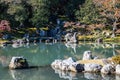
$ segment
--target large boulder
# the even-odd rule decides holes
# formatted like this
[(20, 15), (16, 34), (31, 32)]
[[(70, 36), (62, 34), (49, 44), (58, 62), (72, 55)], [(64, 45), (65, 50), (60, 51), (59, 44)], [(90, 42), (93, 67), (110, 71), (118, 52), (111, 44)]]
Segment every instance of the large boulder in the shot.
[(75, 62), (75, 60), (71, 57), (69, 57), (69, 58), (62, 61), (64, 64), (69, 65)]
[(63, 71), (68, 71), (69, 69), (68, 70), (69, 65), (63, 62), (62, 62), (60, 66), (60, 69)]
[(79, 64), (77, 61), (76, 63), (74, 59), (70, 57), (70, 58), (62, 60), (60, 60), (58, 59), (53, 62), (52, 63), (51, 65), (53, 69), (59, 69), (63, 71), (69, 71), (78, 72), (82, 72), (84, 69), (84, 65), (83, 64)]
[(84, 65), (85, 72), (100, 72), (100, 71), (102, 67), (101, 65), (94, 63), (89, 63)]
[(110, 74), (115, 72), (115, 66), (111, 64), (107, 64), (106, 66), (105, 64), (101, 70), (101, 73), (106, 74)]
[(93, 59), (92, 52), (90, 51), (85, 51), (83, 55), (83, 60), (89, 60)]
[(74, 60), (70, 57), (70, 58), (63, 60), (57, 59), (53, 62), (52, 62), (51, 66), (54, 68), (59, 69), (65, 71), (70, 70), (68, 68), (73, 62), (74, 64)]
[(116, 67), (116, 74), (120, 74), (120, 65), (119, 63)]
[(84, 71), (84, 65), (82, 64), (77, 64), (76, 67), (77, 72), (81, 72)]
[(59, 68), (61, 67), (62, 61), (63, 60), (58, 59), (54, 61), (51, 63), (52, 68), (60, 69)]
[(12, 57), (11, 62), (10, 60), (9, 68), (12, 69), (19, 69), (28, 68), (29, 67), (28, 63), (26, 59), (22, 57)]
[(77, 72), (81, 72), (84, 71), (84, 65), (76, 62), (72, 63), (72, 64), (68, 66), (69, 71)]

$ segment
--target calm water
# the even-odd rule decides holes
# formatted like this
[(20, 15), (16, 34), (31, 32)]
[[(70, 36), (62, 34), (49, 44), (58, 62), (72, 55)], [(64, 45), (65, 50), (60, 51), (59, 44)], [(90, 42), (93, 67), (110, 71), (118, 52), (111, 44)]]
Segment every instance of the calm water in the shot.
[[(18, 47), (16, 47), (13, 45), (9, 45), (5, 47), (0, 47), (0, 80), (67, 80), (75, 80), (73, 79), (82, 80), (119, 80), (120, 78), (120, 76), (114, 75), (102, 75), (98, 73), (99, 74), (89, 73), (76, 73), (78, 74), (71, 72), (64, 72), (57, 70), (53, 70), (50, 66), (51, 63), (56, 59), (65, 59), (69, 57), (71, 57), (77, 60), (82, 59), (83, 52), (87, 50), (91, 50), (92, 51), (94, 56), (98, 56), (101, 58), (106, 58), (111, 57), (111, 56), (120, 54), (120, 45), (114, 44), (99, 44), (101, 45), (89, 43), (85, 44), (86, 43), (75, 44), (71, 44), (57, 43), (51, 44), (39, 43), (37, 44), (30, 44), (22, 45)], [(28, 60), (29, 64), (29, 65), (34, 66), (40, 66), (40, 68), (29, 69), (17, 70), (10, 70), (6, 67), (8, 66), (10, 61), (12, 57), (13, 56), (23, 56)]]

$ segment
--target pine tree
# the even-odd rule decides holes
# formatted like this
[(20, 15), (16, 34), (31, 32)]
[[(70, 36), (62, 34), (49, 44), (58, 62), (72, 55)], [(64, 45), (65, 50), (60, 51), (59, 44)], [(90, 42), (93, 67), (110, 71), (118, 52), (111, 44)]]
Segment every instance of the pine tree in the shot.
[(81, 23), (90, 24), (99, 23), (102, 21), (98, 19), (101, 17), (98, 10), (97, 9), (95, 5), (92, 1), (93, 0), (87, 0), (84, 2), (86, 3), (82, 5), (79, 10), (76, 11), (76, 16), (77, 20), (81, 22)]
[(32, 6), (33, 16), (31, 20), (33, 24), (33, 25), (38, 26), (42, 26), (43, 28), (43, 25), (47, 24), (49, 20), (49, 14), (50, 16), (49, 7), (49, 0), (30, 0), (30, 2)]

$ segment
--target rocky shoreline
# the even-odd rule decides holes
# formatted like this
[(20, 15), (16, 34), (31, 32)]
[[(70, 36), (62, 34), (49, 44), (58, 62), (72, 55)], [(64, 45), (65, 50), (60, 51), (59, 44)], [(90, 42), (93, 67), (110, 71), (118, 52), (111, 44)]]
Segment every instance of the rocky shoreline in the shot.
[(83, 55), (83, 59), (84, 60), (74, 61), (74, 59), (70, 57), (70, 58), (62, 60), (58, 59), (57, 59), (54, 61), (53, 61), (51, 65), (54, 70), (57, 69), (62, 70), (60, 71), (65, 71), (80, 72), (84, 72), (97, 73), (106, 74), (104, 75), (113, 74), (118, 74), (119, 76), (120, 72), (120, 64), (115, 64), (112, 60), (111, 58), (105, 59), (93, 59), (92, 53), (89, 51), (85, 51)]
[[(115, 74), (113, 73), (118, 74), (120, 74), (120, 66), (119, 62), (117, 65), (115, 62), (114, 60), (113, 62), (113, 58), (104, 59), (100, 59), (93, 56), (91, 51), (85, 51), (83, 55), (83, 59), (81, 60), (76, 61), (71, 57), (67, 59), (61, 60), (63, 59), (58, 59), (54, 60), (51, 64), (51, 66), (54, 70), (57, 69), (61, 70), (62, 71), (68, 71), (77, 72), (75, 73), (80, 72), (88, 72), (97, 73), (99, 72), (103, 74)], [(29, 68), (29, 65), (26, 59), (22, 57), (17, 56), (19, 57), (12, 57), (11, 61), (9, 65), (9, 69), (18, 69)], [(117, 59), (116, 59), (117, 61), (119, 60)]]

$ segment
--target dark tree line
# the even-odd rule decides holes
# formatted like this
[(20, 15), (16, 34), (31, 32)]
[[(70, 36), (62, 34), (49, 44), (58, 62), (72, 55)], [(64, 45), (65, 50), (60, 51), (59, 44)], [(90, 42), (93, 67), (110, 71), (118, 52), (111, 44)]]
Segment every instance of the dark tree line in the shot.
[[(120, 17), (120, 1), (118, 0), (81, 0), (0, 0), (0, 20), (6, 20), (10, 21), (11, 25), (12, 28), (19, 27), (45, 27), (50, 25), (48, 24), (56, 24), (56, 20), (59, 18), (60, 20), (67, 21), (71, 21), (78, 22), (89, 25), (94, 24), (105, 24), (105, 26), (108, 26), (111, 31), (113, 27), (113, 33), (115, 33), (115, 30), (118, 25), (119, 25)], [(112, 4), (109, 4), (110, 3)]]
[(0, 3), (0, 20), (9, 20), (12, 26), (12, 27), (25, 26), (43, 26), (41, 27), (45, 26), (50, 23), (56, 24), (56, 20), (59, 18), (63, 20), (72, 20), (72, 21), (76, 19), (75, 14), (75, 12), (79, 9), (80, 5), (81, 5), (86, 1), (84, 0), (1, 0)]

